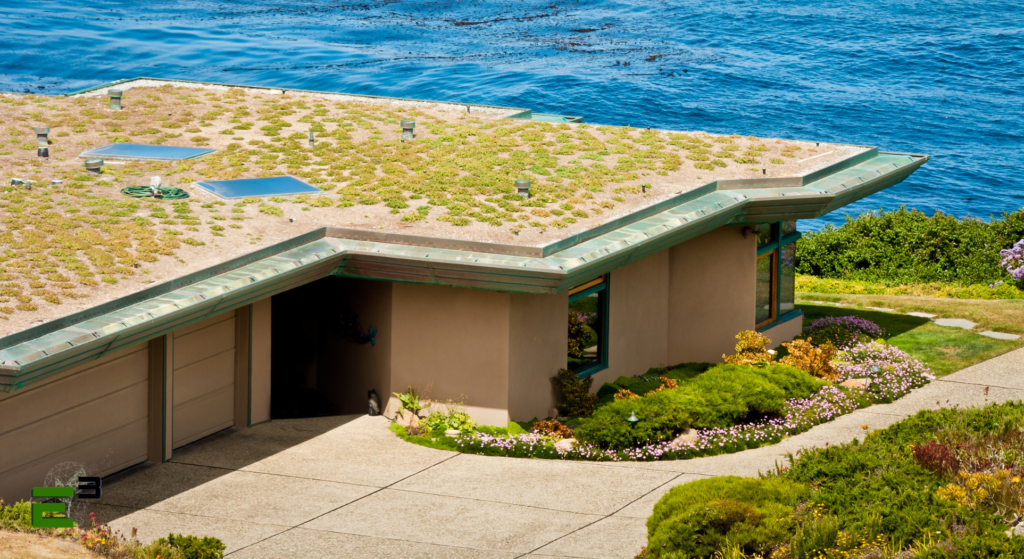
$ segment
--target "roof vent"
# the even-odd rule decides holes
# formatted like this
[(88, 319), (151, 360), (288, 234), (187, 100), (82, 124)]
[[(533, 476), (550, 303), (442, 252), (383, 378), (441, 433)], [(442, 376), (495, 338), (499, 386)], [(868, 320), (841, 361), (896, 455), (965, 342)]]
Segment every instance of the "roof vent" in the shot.
[(516, 193), (524, 199), (528, 199), (530, 196), (529, 190), (530, 190), (531, 181), (527, 179), (516, 179), (515, 182)]
[(86, 159), (84, 163), (85, 167), (87, 171), (93, 174), (100, 174), (102, 171), (102, 167), (104, 163), (103, 159)]
[(411, 120), (401, 120), (402, 136), (402, 142), (406, 139), (412, 139), (415, 137), (414, 132), (415, 125), (415, 121)]
[(35, 127), (34, 131), (37, 137), (37, 146), (43, 147), (49, 144), (48, 138), (48, 134), (50, 130), (49, 127)]
[(314, 131), (310, 129), (309, 134), (309, 145), (311, 148), (315, 147), (315, 138)]
[(122, 90), (116, 89), (109, 89), (108, 94), (110, 98), (110, 109), (115, 110), (122, 110), (121, 102), (122, 94), (123, 94)]

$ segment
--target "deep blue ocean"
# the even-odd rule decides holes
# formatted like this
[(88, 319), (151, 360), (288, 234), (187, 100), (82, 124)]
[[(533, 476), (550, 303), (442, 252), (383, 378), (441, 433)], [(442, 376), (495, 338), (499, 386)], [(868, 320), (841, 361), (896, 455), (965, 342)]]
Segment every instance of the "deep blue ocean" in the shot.
[(148, 76), (470, 102), (531, 108), (535, 111), (584, 116), (588, 122), (877, 145), (884, 150), (931, 154), (933, 159), (904, 183), (802, 227), (809, 229), (843, 221), (844, 214), (906, 205), (923, 211), (989, 217), (1024, 205), (1024, 0), (926, 2), (873, 0), (800, 2), (785, 0), (701, 2), (682, 0), (341, 1), (269, 0), (30, 1), (0, 0), (0, 89), (55, 94), (127, 77)]

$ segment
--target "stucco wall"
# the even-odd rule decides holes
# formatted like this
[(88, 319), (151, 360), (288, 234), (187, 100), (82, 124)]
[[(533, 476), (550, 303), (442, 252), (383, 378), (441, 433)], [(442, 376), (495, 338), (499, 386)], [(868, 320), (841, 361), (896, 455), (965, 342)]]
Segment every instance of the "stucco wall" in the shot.
[(344, 278), (329, 278), (323, 281), (329, 295), (321, 298), (330, 318), (337, 321), (348, 311), (358, 315), (365, 332), (374, 327), (377, 332), (374, 345), (355, 343), (347, 332), (322, 320), (318, 338), (318, 361), (317, 388), (335, 403), (335, 414), (363, 414), (368, 412), (368, 391), (375, 388), (382, 402), (386, 403), (391, 391), (391, 364), (393, 343), (392, 320), (392, 283)]
[(9, 503), (30, 497), (32, 486), (42, 486), (47, 474), (54, 465), (69, 461), (83, 464), (91, 475), (107, 475), (147, 459), (148, 344), (143, 343), (73, 369), (48, 380), (5, 395), (0, 400), (0, 497)]
[(782, 343), (791, 341), (802, 333), (803, 321), (803, 314), (775, 326), (762, 332), (771, 342), (768, 347), (771, 348), (776, 348)]
[(511, 419), (518, 421), (547, 417), (556, 400), (556, 392), (549, 379), (560, 369), (566, 367), (568, 335), (566, 323), (568, 296), (567, 292), (550, 295), (512, 294), (510, 300), (509, 331), (508, 409)]
[(754, 328), (756, 236), (751, 234), (744, 238), (741, 227), (723, 227), (671, 248), (670, 253), (668, 343), (668, 364), (687, 362), (721, 362), (722, 355), (733, 353), (736, 333)]
[(629, 376), (645, 373), (649, 368), (673, 364), (667, 362), (668, 353), (669, 289), (670, 251), (665, 250), (613, 271), (610, 275), (609, 290), (609, 337), (608, 368), (594, 375), (594, 392), (604, 383), (613, 381), (620, 376)]
[[(423, 390), (432, 383), (431, 398), (435, 400), (458, 399), (464, 395), (468, 397), (467, 411), (479, 422), (501, 426), (508, 423), (510, 298), (508, 294), (449, 287), (396, 283), (392, 287), (392, 324), (393, 342), (391, 391), (399, 392), (411, 385)], [(392, 415), (396, 404), (392, 397), (387, 409)]]
[(178, 447), (233, 425), (234, 419), (235, 331), (235, 312), (223, 313), (196, 324), (177, 330), (173, 334), (173, 448)]

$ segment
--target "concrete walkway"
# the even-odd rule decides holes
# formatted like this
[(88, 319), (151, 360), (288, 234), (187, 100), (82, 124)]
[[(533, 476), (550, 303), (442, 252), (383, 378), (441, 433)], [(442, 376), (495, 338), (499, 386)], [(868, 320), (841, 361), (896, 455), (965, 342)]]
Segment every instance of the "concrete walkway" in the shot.
[(484, 457), (428, 449), (404, 442), (389, 432), (386, 418), (359, 416), (276, 421), (247, 430), (214, 436), (177, 452), (172, 461), (136, 471), (107, 483), (96, 515), (124, 532), (136, 526), (144, 539), (154, 539), (170, 532), (217, 536), (226, 543), (231, 558), (389, 558), (477, 558), (551, 557), (632, 558), (646, 541), (645, 522), (657, 500), (673, 486), (704, 477), (723, 475), (756, 476), (802, 448), (845, 443), (892, 424), (920, 410), (1024, 399), (1024, 348), (935, 381), (894, 403), (860, 410), (775, 445), (734, 454), (682, 461), (626, 463), (595, 463)]

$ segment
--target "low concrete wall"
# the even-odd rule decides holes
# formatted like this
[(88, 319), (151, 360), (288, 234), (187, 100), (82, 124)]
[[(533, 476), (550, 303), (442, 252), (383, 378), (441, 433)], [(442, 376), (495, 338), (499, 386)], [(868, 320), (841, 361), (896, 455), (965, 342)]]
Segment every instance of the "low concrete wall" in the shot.
[(668, 363), (675, 364), (686, 362), (720, 362), (723, 354), (733, 354), (737, 332), (754, 329), (756, 236), (751, 234), (744, 238), (741, 227), (723, 227), (671, 248), (670, 253), (670, 286), (668, 300), (669, 316), (668, 339)]
[(782, 343), (791, 341), (802, 333), (803, 323), (803, 314), (784, 322), (762, 332), (771, 342), (768, 346), (770, 348), (776, 348)]

